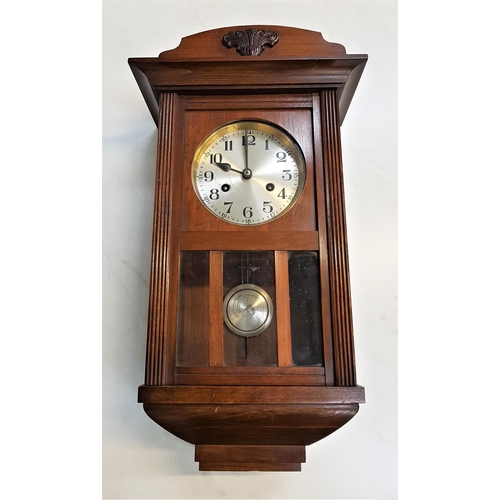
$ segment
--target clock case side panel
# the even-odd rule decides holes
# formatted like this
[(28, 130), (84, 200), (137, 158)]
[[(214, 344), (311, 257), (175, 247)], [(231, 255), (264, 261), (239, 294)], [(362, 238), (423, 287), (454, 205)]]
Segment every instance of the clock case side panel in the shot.
[(325, 179), (328, 261), (330, 283), (332, 328), (334, 367), (334, 386), (356, 386), (356, 373), (354, 351), (354, 343), (349, 270), (346, 220), (341, 149), (339, 103), (337, 89), (323, 90), (320, 94), (321, 120), (321, 134), (316, 135), (317, 146), (322, 153), (323, 169)]
[(181, 191), (175, 188), (178, 183), (179, 169), (175, 169), (175, 160), (182, 154), (183, 138), (183, 98), (173, 93), (164, 93), (160, 100), (158, 128), (158, 142), (155, 189), (154, 213), (148, 323), (147, 339), (145, 384), (152, 386), (172, 384), (174, 378), (173, 367), (175, 363), (175, 334), (168, 333), (176, 330), (177, 286), (179, 267), (178, 232), (174, 228), (178, 223), (172, 218), (178, 216), (173, 207), (180, 203)]

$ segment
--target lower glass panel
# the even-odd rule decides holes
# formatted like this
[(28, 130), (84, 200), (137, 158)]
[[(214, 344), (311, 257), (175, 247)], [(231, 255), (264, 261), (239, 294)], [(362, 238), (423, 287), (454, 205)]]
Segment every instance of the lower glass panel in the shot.
[(207, 333), (209, 322), (209, 251), (182, 251), (181, 255), (180, 272), (180, 287), (178, 313), (177, 366), (209, 366), (209, 341)]
[(290, 298), (290, 310), (292, 345), (292, 358), (294, 366), (323, 366), (323, 348), (321, 312), (320, 275), (318, 257), (318, 252), (300, 252), (289, 252), (289, 276)]
[[(227, 299), (223, 306), (220, 328), (223, 367), (277, 367), (278, 363), (276, 308), (281, 306), (276, 304), (275, 261), (274, 251), (249, 252), (241, 251), (223, 251), (222, 280), (223, 284), (222, 297)], [(210, 251), (181, 251), (176, 363), (177, 367), (210, 367)], [(318, 252), (294, 251), (288, 253), (288, 268), (292, 367), (323, 367), (323, 338), (321, 314), (320, 274)], [(264, 299), (264, 305), (258, 301)]]
[[(271, 312), (270, 321), (267, 327), (264, 320), (270, 312), (268, 304), (259, 308), (256, 304), (255, 297), (266, 296), (268, 302), (272, 302), (271, 309), (275, 304), (275, 277), (274, 252), (270, 251), (256, 252), (229, 251), (224, 253), (223, 268), (223, 297), (235, 298), (226, 304), (226, 311), (232, 309), (243, 325), (251, 324), (244, 321), (255, 319), (257, 328), (261, 323), (265, 329), (255, 335), (245, 336), (245, 331), (239, 334), (229, 329), (225, 322), (224, 327), (224, 366), (277, 366), (277, 349), (276, 322), (274, 310)], [(237, 294), (239, 285), (256, 285), (252, 291), (250, 286), (241, 288), (249, 290), (249, 299), (245, 301), (244, 294)], [(262, 322), (256, 319), (259, 314), (262, 315)], [(230, 318), (225, 319), (231, 324)]]

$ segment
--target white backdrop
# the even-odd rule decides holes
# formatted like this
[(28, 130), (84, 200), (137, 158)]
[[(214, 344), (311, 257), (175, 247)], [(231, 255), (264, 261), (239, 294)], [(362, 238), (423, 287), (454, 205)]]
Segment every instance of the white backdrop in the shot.
[[(107, 499), (268, 498), (397, 499), (397, 3), (393, 1), (340, 1), (314, 0), (294, 1), (103, 1), (103, 480), (103, 497)], [(367, 53), (370, 57), (342, 128), (344, 171), (358, 383), (366, 387), (366, 402), (352, 421), (332, 435), (307, 448), (307, 461), (301, 473), (199, 473), (194, 458), (194, 447), (167, 433), (148, 418), (137, 401), (137, 387), (143, 383), (145, 352), (156, 145), (156, 128), (126, 61), (130, 57), (153, 57), (178, 45), (182, 37), (208, 29), (246, 24), (287, 25), (321, 32), (326, 40), (343, 44), (350, 54)]]

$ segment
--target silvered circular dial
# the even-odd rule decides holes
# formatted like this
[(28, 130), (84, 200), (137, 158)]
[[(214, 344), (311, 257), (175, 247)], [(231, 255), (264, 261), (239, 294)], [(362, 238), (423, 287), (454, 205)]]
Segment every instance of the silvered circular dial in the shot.
[(231, 289), (225, 297), (223, 307), (223, 316), (225, 324), (232, 332), (244, 337), (250, 337), (258, 335), (268, 327), (273, 317), (273, 305), (270, 297), (265, 290), (258, 286), (251, 284), (242, 284)]
[(285, 214), (299, 198), (305, 183), (306, 172), (304, 156), (295, 140), (281, 128), (264, 122), (256, 121), (239, 121), (222, 126), (214, 131), (197, 147), (192, 166), (192, 181), (194, 189), (200, 201), (213, 215), (230, 223), (238, 225), (257, 225), (267, 223)]

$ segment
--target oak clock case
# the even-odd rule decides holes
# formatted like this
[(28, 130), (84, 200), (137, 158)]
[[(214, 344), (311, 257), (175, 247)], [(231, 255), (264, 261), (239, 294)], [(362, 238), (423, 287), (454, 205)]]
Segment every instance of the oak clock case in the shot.
[(305, 447), (327, 436), (349, 421), (364, 401), (364, 389), (356, 383), (339, 129), (367, 60), (367, 55), (347, 55), (343, 45), (325, 42), (320, 33), (281, 26), (248, 26), (217, 29), (185, 37), (177, 49), (163, 52), (156, 58), (135, 58), (128, 61), (158, 128), (158, 147), (145, 384), (139, 387), (139, 400), (150, 417), (169, 432), (195, 445), (195, 458), (201, 470), (224, 470), (299, 471), (305, 459)]

